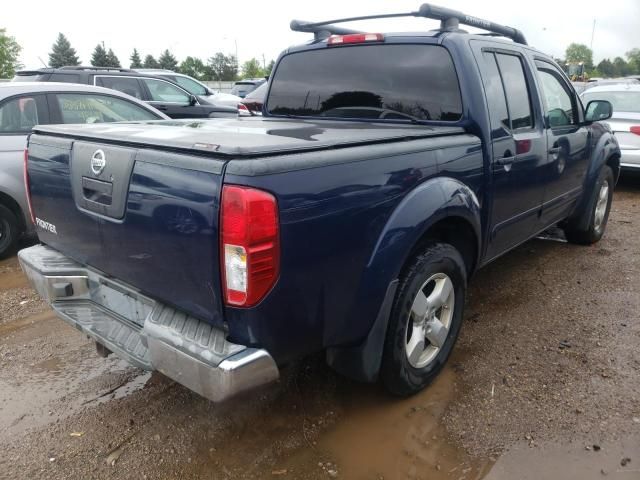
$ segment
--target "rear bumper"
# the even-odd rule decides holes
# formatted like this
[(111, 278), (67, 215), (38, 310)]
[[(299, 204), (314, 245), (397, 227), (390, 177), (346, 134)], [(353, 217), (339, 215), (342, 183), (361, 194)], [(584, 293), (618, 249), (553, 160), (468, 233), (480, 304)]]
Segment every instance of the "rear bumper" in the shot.
[(640, 170), (640, 149), (621, 149), (621, 156), (620, 165), (622, 170)]
[(106, 276), (95, 270), (83, 266), (47, 246), (38, 245), (19, 251), (19, 258), (22, 268), (36, 290), (51, 306), (57, 315), (135, 366), (149, 370), (157, 370), (201, 395), (215, 402), (223, 401), (239, 393), (279, 379), (279, 371), (273, 359), (266, 350), (246, 347), (226, 340), (226, 332), (145, 296), (133, 288)]

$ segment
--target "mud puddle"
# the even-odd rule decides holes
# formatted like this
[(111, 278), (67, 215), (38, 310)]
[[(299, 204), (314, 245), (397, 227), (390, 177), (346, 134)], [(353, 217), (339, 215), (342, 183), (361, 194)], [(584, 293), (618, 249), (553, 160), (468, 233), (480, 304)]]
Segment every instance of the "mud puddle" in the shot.
[(143, 387), (150, 375), (132, 367), (113, 356), (106, 360), (98, 357), (93, 350), (93, 343), (62, 322), (52, 312), (48, 311), (0, 326), (0, 430), (12, 435), (43, 426), (75, 414), (90, 402), (103, 403), (111, 399), (122, 398)]
[[(443, 414), (458, 392), (454, 370), (450, 367), (445, 369), (431, 386), (419, 394), (407, 399), (400, 399), (382, 394), (372, 395), (365, 388), (349, 399), (339, 425), (329, 431), (318, 440), (318, 449), (335, 460), (335, 468), (339, 475), (351, 479), (449, 479), (481, 479), (492, 466), (491, 460), (484, 461), (471, 458), (447, 440), (446, 433), (441, 423)], [(322, 470), (330, 471), (331, 467)]]

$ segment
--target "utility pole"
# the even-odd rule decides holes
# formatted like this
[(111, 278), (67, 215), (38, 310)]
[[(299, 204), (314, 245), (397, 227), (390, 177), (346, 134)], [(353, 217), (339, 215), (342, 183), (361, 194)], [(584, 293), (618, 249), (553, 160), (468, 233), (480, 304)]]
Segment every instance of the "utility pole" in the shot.
[(595, 17), (593, 23), (591, 39), (590, 48), (593, 54), (593, 46), (594, 36), (596, 24), (596, 20)]

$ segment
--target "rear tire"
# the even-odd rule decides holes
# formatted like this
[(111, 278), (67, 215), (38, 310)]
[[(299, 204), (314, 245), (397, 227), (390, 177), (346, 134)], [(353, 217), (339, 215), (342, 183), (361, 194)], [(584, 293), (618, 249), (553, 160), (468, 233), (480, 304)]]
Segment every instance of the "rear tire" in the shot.
[(412, 264), (402, 277), (395, 299), (386, 336), (381, 369), (381, 379), (386, 389), (395, 395), (406, 396), (416, 393), (428, 385), (440, 372), (449, 356), (457, 339), (462, 322), (466, 288), (466, 271), (463, 259), (459, 252), (449, 244), (435, 243), (414, 259)]
[(597, 242), (601, 239), (605, 232), (613, 198), (614, 180), (613, 170), (606, 164), (602, 169), (591, 193), (591, 197), (587, 207), (590, 209), (589, 218), (589, 222), (585, 228), (577, 225), (578, 222), (570, 223), (564, 227), (565, 236), (569, 242), (584, 245), (589, 245)]
[(17, 219), (13, 212), (3, 205), (0, 205), (0, 260), (7, 257), (14, 253), (15, 249), (20, 233)]

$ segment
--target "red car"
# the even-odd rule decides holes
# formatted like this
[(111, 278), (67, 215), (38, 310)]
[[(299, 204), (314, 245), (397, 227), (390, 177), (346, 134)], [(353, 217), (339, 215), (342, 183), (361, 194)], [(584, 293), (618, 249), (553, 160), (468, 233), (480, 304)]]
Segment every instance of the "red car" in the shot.
[(265, 99), (268, 87), (268, 83), (264, 83), (245, 96), (241, 103), (239, 104), (238, 108), (241, 112), (245, 110), (245, 115), (247, 112), (251, 115), (262, 115), (262, 110), (263, 104)]

